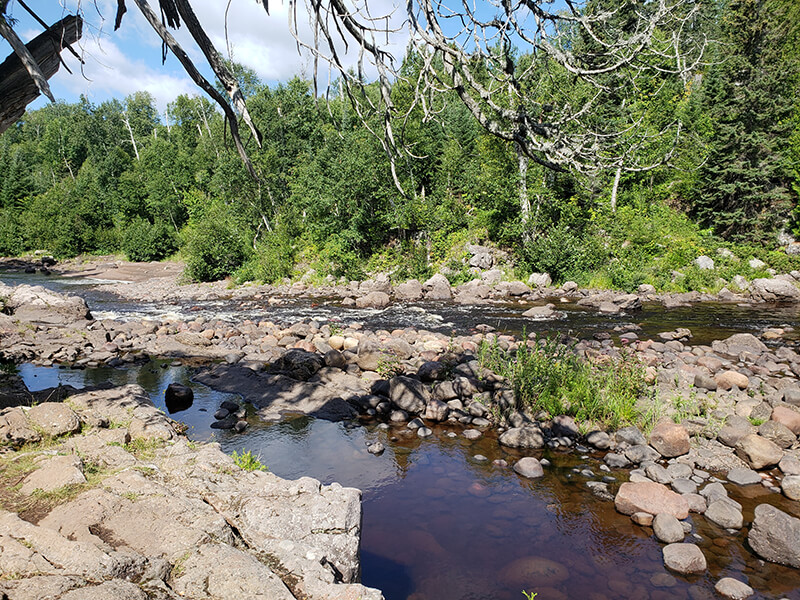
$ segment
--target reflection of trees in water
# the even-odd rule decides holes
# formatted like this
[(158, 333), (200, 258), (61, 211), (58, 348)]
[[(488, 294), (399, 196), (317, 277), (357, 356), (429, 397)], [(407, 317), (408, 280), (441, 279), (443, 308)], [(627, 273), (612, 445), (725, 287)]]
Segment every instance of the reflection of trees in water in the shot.
[(115, 369), (110, 367), (100, 367), (98, 368), (88, 368), (79, 372), (84, 387), (98, 387), (107, 386), (111, 384), (115, 385), (125, 385), (128, 381), (128, 371)]
[(306, 415), (298, 415), (294, 416), (289, 416), (278, 422), (264, 425), (266, 429), (274, 427), (279, 432), (292, 438), (306, 440), (310, 435), (314, 418)]

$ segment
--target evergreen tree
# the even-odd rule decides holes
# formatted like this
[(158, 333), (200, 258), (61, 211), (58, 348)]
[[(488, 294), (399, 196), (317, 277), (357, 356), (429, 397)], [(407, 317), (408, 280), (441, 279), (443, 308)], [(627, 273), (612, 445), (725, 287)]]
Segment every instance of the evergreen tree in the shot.
[(791, 168), (788, 149), (794, 126), (792, 118), (797, 94), (797, 60), (783, 52), (797, 28), (797, 9), (792, 0), (731, 0), (723, 13), (721, 26), (722, 40), (718, 62), (709, 74), (706, 86), (706, 109), (713, 127), (708, 158), (701, 169), (693, 210), (703, 223), (729, 239), (765, 241), (784, 224), (797, 197), (791, 186)]

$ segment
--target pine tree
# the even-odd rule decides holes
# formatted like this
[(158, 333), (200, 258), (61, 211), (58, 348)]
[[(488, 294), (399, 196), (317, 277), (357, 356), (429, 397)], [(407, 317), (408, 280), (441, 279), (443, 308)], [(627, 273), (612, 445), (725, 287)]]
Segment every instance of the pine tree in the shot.
[(791, 184), (791, 167), (788, 149), (794, 126), (792, 117), (797, 93), (797, 60), (784, 51), (797, 30), (796, 11), (792, 0), (731, 0), (723, 12), (721, 27), (722, 42), (716, 64), (709, 72), (705, 86), (706, 110), (711, 119), (713, 130), (708, 158), (701, 169), (693, 210), (702, 222), (727, 238), (735, 240), (767, 241), (784, 225), (797, 198)]

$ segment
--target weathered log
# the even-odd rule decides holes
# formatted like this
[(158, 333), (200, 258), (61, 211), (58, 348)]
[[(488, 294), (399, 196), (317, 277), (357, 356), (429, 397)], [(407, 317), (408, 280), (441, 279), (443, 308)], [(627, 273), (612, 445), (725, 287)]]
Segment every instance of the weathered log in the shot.
[[(11, 53), (0, 66), (0, 134), (22, 117), (28, 104), (37, 98), (41, 91), (16, 53)], [(66, 47), (80, 39), (82, 32), (82, 18), (75, 15), (69, 15), (53, 25), (26, 45), (45, 78), (49, 79), (57, 72), (60, 64), (60, 52)]]

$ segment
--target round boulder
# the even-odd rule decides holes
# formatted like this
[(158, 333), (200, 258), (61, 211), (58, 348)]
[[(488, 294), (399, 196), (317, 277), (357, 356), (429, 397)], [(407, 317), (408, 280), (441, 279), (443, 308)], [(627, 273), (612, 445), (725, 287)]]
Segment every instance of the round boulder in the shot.
[(697, 545), (688, 543), (674, 543), (668, 545), (663, 548), (663, 557), (665, 566), (669, 569), (682, 574), (702, 573), (707, 569), (707, 563), (705, 557), (700, 549)]
[(538, 478), (543, 476), (544, 472), (542, 467), (540, 461), (533, 457), (524, 457), (517, 462), (513, 467), (514, 471), (523, 477), (528, 478)]

